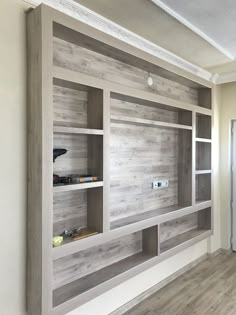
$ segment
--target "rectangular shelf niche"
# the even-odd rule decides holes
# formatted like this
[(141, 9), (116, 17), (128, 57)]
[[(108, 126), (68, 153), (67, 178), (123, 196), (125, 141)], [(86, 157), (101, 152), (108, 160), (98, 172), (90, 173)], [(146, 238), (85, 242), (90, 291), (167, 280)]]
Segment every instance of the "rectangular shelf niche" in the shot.
[[(111, 99), (111, 143), (110, 147), (111, 165), (110, 215), (111, 225), (111, 229), (117, 228), (149, 218), (170, 211), (170, 212), (184, 207), (191, 206), (192, 200), (192, 192), (191, 188), (192, 176), (192, 134), (191, 130), (187, 130), (161, 126), (153, 126), (141, 124), (134, 119), (142, 117), (148, 120), (165, 122), (188, 126), (192, 125), (192, 117), (191, 112), (133, 98), (113, 93)], [(155, 180), (169, 180), (169, 187), (161, 189), (152, 189), (152, 183)], [(131, 119), (129, 123), (118, 118), (121, 116)]]
[(196, 203), (199, 203), (207, 200), (211, 200), (211, 173), (207, 174), (200, 174), (196, 175)]
[(196, 115), (196, 137), (202, 139), (208, 139), (210, 140), (212, 136), (212, 131), (211, 116), (205, 115), (198, 113)]
[(160, 254), (162, 254), (198, 236), (211, 229), (211, 208), (208, 208), (185, 216), (174, 220), (163, 223), (160, 226)]
[(155, 226), (106, 243), (100, 246), (97, 246), (54, 261), (53, 266), (53, 286), (54, 290), (53, 295), (53, 303), (54, 307), (59, 305), (71, 299), (76, 296), (80, 295), (99, 285), (100, 285), (111, 279), (116, 277), (129, 270), (143, 263), (156, 256), (158, 252), (157, 237), (157, 227)]
[[(93, 176), (98, 176), (100, 182), (96, 184), (102, 187), (103, 173), (103, 137), (101, 131), (103, 131), (103, 91), (86, 86), (72, 83), (64, 80), (53, 79), (53, 105), (54, 125), (53, 148), (64, 148), (68, 150), (67, 154), (58, 157), (53, 165), (53, 173), (60, 176), (83, 175), (89, 174)], [(103, 188), (99, 187), (89, 188), (95, 186), (95, 183), (80, 184), (71, 182), (73, 184), (65, 185), (55, 186), (54, 190), (53, 209), (53, 235), (60, 235), (65, 230), (70, 230), (81, 227), (85, 227), (92, 231), (103, 232)], [(87, 186), (88, 189), (79, 189)]]

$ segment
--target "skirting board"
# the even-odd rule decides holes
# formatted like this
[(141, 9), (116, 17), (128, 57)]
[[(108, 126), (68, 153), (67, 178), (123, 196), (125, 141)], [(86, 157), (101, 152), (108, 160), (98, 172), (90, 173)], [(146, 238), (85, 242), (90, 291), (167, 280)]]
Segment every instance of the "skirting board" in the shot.
[(214, 252), (210, 254), (207, 253), (199, 257), (199, 258), (188, 264), (165, 279), (154, 286), (147, 290), (119, 308), (108, 315), (121, 315), (123, 314), (150, 296), (155, 293), (159, 290), (185, 273), (209, 257), (213, 257), (223, 252), (227, 254), (231, 252), (231, 250), (230, 250), (219, 249)]

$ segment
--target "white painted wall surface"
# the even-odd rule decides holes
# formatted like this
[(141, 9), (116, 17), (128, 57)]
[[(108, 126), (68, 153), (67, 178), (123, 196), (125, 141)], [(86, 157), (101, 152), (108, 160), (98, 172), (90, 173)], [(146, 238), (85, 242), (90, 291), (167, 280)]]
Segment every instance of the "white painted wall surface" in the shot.
[(231, 121), (236, 118), (236, 83), (230, 83), (222, 85), (222, 96), (220, 118), (220, 132), (221, 136), (220, 141), (220, 153), (221, 151), (220, 160), (221, 160), (220, 167), (220, 178), (221, 200), (221, 227), (222, 243), (222, 247), (227, 249), (230, 248), (231, 230), (231, 207), (230, 203), (231, 197)]
[[(0, 185), (0, 205), (1, 213), (0, 228), (2, 235), (2, 243), (0, 265), (0, 315), (21, 315), (26, 314), (25, 302), (26, 298), (25, 276), (26, 272), (26, 196), (27, 192), (26, 179), (26, 116), (27, 112), (26, 103), (26, 62), (25, 17), (24, 11), (26, 7), (21, 0), (0, 0), (0, 35), (1, 41), (0, 58), (1, 62), (0, 79), (0, 129), (1, 158), (0, 169), (1, 178)], [(219, 246), (219, 234), (212, 238), (212, 242), (205, 240), (128, 281), (88, 303), (70, 313), (70, 315), (106, 315), (173, 273), (204, 254), (209, 250), (216, 250)]]
[(25, 313), (25, 298), (26, 244), (26, 57), (25, 24), (24, 7), (21, 0), (0, 0), (0, 37), (1, 41), (0, 50), (0, 145), (0, 205), (1, 217), (0, 221), (1, 241), (0, 270), (0, 315), (17, 315)]

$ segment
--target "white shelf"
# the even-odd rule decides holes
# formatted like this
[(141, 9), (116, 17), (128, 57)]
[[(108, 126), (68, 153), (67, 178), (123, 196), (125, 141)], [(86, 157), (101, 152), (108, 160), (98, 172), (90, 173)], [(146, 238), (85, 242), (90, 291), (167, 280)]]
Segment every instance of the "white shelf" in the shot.
[(172, 128), (181, 129), (192, 130), (192, 126), (183, 125), (179, 124), (163, 122), (159, 121), (155, 121), (146, 119), (137, 118), (122, 116), (116, 116), (112, 115), (111, 118), (112, 121), (116, 122), (139, 125), (142, 125), (150, 127), (161, 127)]
[(100, 187), (104, 186), (103, 185), (103, 181), (98, 181), (96, 182), (92, 182), (76, 184), (61, 185), (55, 186), (53, 187), (53, 191), (54, 193), (61, 192), (77, 190), (93, 188)]
[(196, 170), (195, 173), (197, 175), (211, 174), (212, 172), (212, 170)]
[(195, 138), (195, 141), (198, 142), (211, 143), (212, 143), (212, 140), (211, 139), (203, 138)]

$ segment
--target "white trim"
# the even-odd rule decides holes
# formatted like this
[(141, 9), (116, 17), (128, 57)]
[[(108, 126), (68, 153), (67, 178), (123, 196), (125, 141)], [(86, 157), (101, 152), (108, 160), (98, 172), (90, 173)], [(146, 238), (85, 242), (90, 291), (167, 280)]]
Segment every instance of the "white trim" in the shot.
[(123, 41), (148, 53), (180, 68), (206, 80), (212, 81), (212, 74), (209, 72), (193, 64), (157, 45), (128, 30), (113, 22), (92, 11), (76, 2), (72, 0), (23, 0), (23, 1), (35, 6), (43, 3), (48, 5), (70, 16), (99, 30)]
[(235, 58), (232, 54), (214, 40), (199, 29), (189, 22), (179, 14), (173, 10), (168, 6), (161, 1), (159, 0), (151, 0), (153, 3), (165, 11), (177, 20), (190, 29), (201, 37), (213, 46), (222, 53), (228, 58), (232, 60), (236, 59)]
[(217, 85), (226, 83), (235, 82), (236, 82), (236, 72), (226, 72), (228, 73), (216, 74), (215, 75), (213, 81), (213, 83), (217, 84)]

